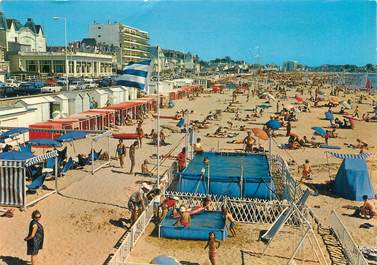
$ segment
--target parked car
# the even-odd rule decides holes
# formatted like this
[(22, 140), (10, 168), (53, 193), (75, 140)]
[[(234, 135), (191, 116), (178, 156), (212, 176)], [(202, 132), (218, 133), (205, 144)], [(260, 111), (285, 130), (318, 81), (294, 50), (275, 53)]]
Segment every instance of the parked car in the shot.
[(20, 84), (17, 80), (13, 79), (8, 79), (5, 81), (5, 85), (11, 87), (18, 87)]
[(23, 82), (25, 83), (21, 83), (19, 87), (14, 90), (14, 93), (17, 95), (28, 95), (37, 94), (41, 93), (41, 87), (44, 87), (40, 84), (43, 82)]
[(58, 82), (59, 81), (54, 78), (49, 78), (44, 81), (48, 86), (56, 86)]
[(62, 91), (62, 86), (58, 86), (56, 85), (54, 86), (47, 86), (41, 87), (41, 92), (44, 93), (54, 93)]

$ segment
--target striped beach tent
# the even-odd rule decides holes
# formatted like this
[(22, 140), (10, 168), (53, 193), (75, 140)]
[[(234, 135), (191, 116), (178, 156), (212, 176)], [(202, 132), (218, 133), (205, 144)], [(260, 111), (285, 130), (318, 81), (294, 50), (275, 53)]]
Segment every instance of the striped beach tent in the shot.
[(375, 153), (371, 153), (353, 154), (342, 154), (334, 152), (328, 151), (324, 153), (326, 153), (332, 156), (340, 159), (344, 159), (348, 158), (353, 159), (361, 159), (365, 160), (375, 155), (373, 154)]
[(59, 153), (55, 150), (46, 154), (29, 158), (25, 160), (0, 160), (0, 205), (19, 207), (25, 207), (27, 203), (26, 200), (26, 168), (32, 165), (43, 162), (49, 158), (57, 157)]

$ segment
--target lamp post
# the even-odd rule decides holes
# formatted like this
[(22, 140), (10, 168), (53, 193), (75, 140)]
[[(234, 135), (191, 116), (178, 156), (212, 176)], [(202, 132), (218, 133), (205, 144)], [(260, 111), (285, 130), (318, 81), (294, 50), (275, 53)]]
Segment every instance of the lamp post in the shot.
[(64, 29), (65, 47), (65, 65), (66, 83), (66, 90), (69, 91), (69, 82), (68, 75), (69, 67), (68, 58), (67, 41), (67, 21), (66, 17), (58, 17), (57, 16), (53, 17), (54, 20), (58, 20), (63, 19), (64, 21)]

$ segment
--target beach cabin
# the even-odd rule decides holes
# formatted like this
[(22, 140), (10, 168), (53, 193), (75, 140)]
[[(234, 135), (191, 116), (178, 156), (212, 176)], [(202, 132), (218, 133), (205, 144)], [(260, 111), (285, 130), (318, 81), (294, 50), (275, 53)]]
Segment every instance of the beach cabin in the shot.
[(123, 90), (118, 87), (112, 87), (107, 90), (109, 94), (109, 100), (111, 104), (115, 104), (123, 102)]
[(9, 127), (27, 127), (28, 125), (36, 120), (36, 116), (37, 114), (36, 109), (29, 108), (23, 107), (4, 107), (0, 108), (0, 126)]
[[(68, 97), (62, 94), (57, 94), (59, 95), (53, 96), (54, 101), (52, 104), (52, 116), (53, 114), (53, 117), (55, 112), (59, 112), (61, 117), (66, 116), (68, 116), (69, 112), (69, 104)], [(55, 118), (54, 116), (53, 118)]]
[(136, 99), (137, 97), (138, 92), (136, 88), (129, 88), (129, 99), (132, 100)]
[(128, 88), (124, 86), (123, 86), (118, 87), (122, 90), (123, 90), (123, 97), (121, 101), (122, 102), (130, 101), (129, 100), (129, 88)]
[(89, 108), (90, 103), (89, 101), (89, 97), (86, 93), (68, 92), (64, 92), (66, 93), (62, 94), (68, 98), (69, 111), (69, 115), (70, 115), (88, 110)]
[(15, 107), (23, 107), (27, 109), (35, 109), (36, 114), (35, 119), (31, 121), (33, 122), (39, 122), (47, 120), (51, 118), (52, 116), (52, 105), (54, 101), (55, 100), (51, 97), (41, 96), (37, 97), (20, 99), (20, 100), (16, 102)]
[(94, 101), (93, 100), (97, 103), (97, 108), (101, 108), (105, 106), (108, 100), (108, 92), (104, 90), (100, 89), (96, 89), (89, 92), (88, 92), (90, 99), (90, 101)]
[[(48, 121), (44, 122), (40, 122), (29, 125), (30, 132), (29, 130), (29, 140), (38, 139), (48, 139), (52, 140), (60, 136), (60, 133), (56, 132), (46, 131), (44, 131), (49, 129), (52, 130), (59, 130), (63, 129), (61, 124)], [(43, 129), (42, 131), (38, 131), (37, 129)]]

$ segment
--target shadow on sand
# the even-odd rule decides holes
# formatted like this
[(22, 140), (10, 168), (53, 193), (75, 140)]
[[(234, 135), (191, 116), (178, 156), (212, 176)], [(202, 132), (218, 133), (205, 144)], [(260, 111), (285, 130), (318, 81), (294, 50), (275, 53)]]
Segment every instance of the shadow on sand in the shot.
[(0, 256), (0, 261), (4, 262), (1, 264), (12, 265), (25, 265), (29, 264), (28, 262), (17, 257), (7, 256)]

